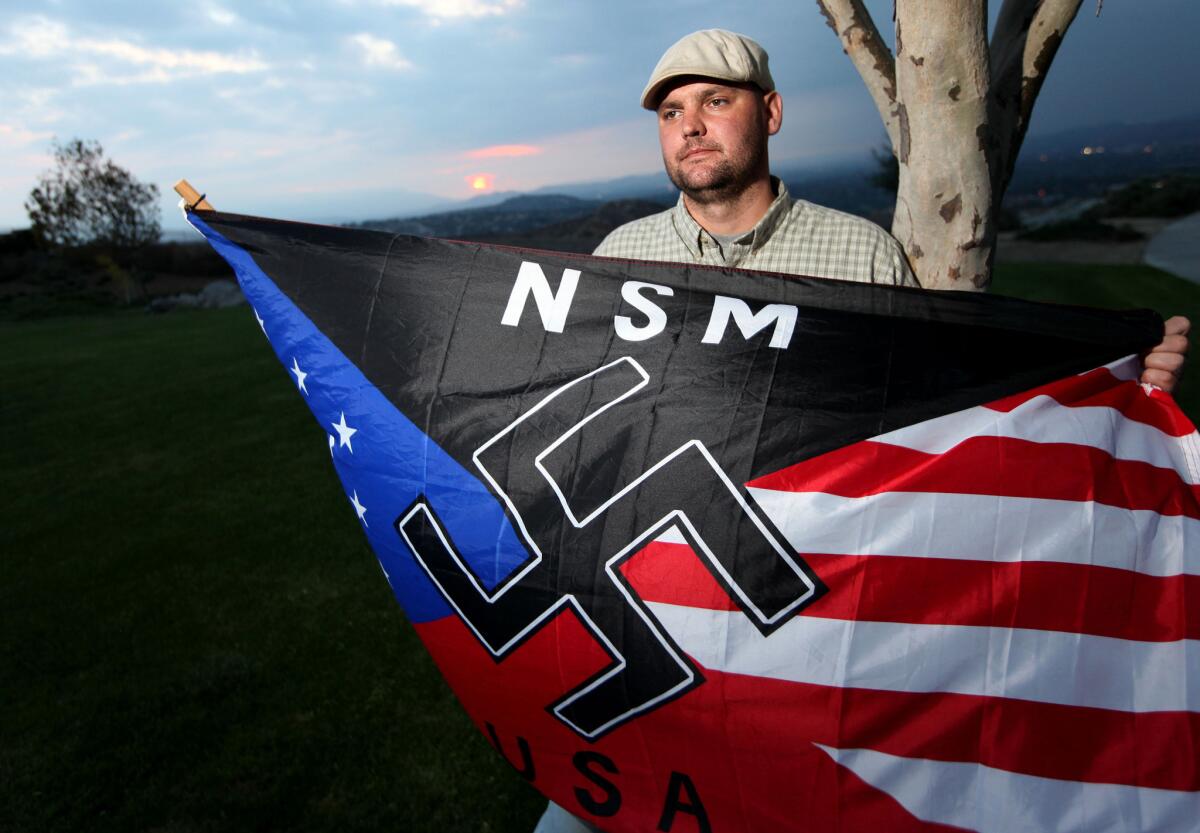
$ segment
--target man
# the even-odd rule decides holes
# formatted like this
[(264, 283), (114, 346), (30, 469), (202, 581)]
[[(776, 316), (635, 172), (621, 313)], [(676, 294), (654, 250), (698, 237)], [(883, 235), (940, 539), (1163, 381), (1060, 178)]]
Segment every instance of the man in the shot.
[(674, 209), (624, 225), (610, 234), (595, 251), (597, 255), (707, 264), (851, 280), (917, 286), (900, 247), (885, 231), (863, 219), (792, 198), (782, 182), (770, 175), (767, 149), (768, 137), (778, 132), (782, 123), (782, 101), (771, 76), (766, 52), (753, 40), (724, 30), (708, 30), (690, 34), (671, 47), (657, 64), (641, 97), (642, 106), (658, 115), (659, 139), (668, 176), (682, 193)]
[[(657, 114), (660, 144), (667, 173), (681, 193), (675, 208), (622, 225), (607, 236), (593, 253), (600, 256), (711, 265), (895, 285), (918, 286), (898, 243), (879, 227), (863, 219), (791, 197), (782, 181), (770, 175), (767, 142), (782, 126), (782, 101), (769, 71), (767, 53), (753, 39), (720, 29), (691, 33), (667, 50), (653, 72), (640, 100), (643, 107)], [(1167, 321), (1164, 341), (1147, 354), (1142, 381), (1170, 392), (1178, 381), (1187, 348), (1188, 319), (1177, 316)], [(533, 833), (592, 833), (599, 829), (552, 802)]]
[[(674, 208), (621, 226), (604, 239), (594, 253), (601, 256), (714, 265), (838, 279), (912, 286), (918, 285), (896, 240), (869, 221), (790, 197), (782, 181), (769, 175), (768, 140), (782, 126), (782, 101), (770, 73), (767, 52), (749, 37), (722, 30), (705, 30), (689, 34), (667, 50), (654, 69), (641, 97), (641, 106), (656, 113), (664, 166), (681, 195)], [(1187, 349), (1188, 319), (1177, 316), (1166, 321), (1164, 341), (1147, 354), (1142, 381), (1171, 392), (1177, 384)]]

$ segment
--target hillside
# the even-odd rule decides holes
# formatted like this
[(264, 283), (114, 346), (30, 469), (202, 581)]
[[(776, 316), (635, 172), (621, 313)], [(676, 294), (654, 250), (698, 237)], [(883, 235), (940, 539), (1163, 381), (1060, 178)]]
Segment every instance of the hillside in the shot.
[[(1145, 177), (1200, 172), (1200, 115), (1156, 123), (1099, 125), (1028, 138), (1005, 198), (1005, 207), (1013, 211), (1042, 212), (1073, 201), (1101, 198), (1109, 189)], [(608, 229), (604, 224), (633, 219), (631, 205), (644, 202), (645, 207), (672, 204), (677, 194), (661, 172), (598, 182), (570, 183), (512, 196), (496, 194), (478, 198), (453, 210), (413, 217), (378, 218), (351, 225), (418, 235), (525, 245), (538, 241), (567, 242), (573, 252)], [(785, 160), (773, 166), (793, 195), (890, 226), (893, 195), (870, 182), (879, 169), (868, 153), (856, 158), (821, 166)], [(607, 204), (624, 204), (625, 208), (600, 210)]]
[(604, 203), (587, 215), (518, 233), (474, 236), (470, 239), (480, 242), (568, 252), (591, 253), (604, 237), (613, 229), (625, 223), (663, 210), (666, 205), (646, 200), (628, 199)]
[(477, 239), (481, 235), (506, 235), (517, 234), (589, 214), (603, 204), (597, 200), (590, 200), (558, 194), (516, 195), (497, 204), (480, 207), (471, 207), (410, 218), (393, 218), (369, 220), (347, 225), (354, 227), (421, 236), (455, 239)]

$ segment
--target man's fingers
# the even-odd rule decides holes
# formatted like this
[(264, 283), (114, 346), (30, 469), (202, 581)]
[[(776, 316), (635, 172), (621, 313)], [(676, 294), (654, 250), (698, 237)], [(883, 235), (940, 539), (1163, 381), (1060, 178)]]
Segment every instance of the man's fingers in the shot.
[[(1141, 376), (1141, 382), (1156, 386), (1168, 393), (1172, 393), (1176, 387), (1184, 365), (1187, 340), (1184, 335), (1176, 333), (1166, 336), (1162, 343), (1143, 358), (1144, 370)], [(1187, 320), (1181, 319), (1186, 327)]]
[(1166, 371), (1177, 375), (1184, 363), (1184, 356), (1177, 352), (1155, 351), (1147, 355), (1144, 360), (1144, 366), (1148, 369), (1154, 369)]
[(1173, 316), (1167, 319), (1164, 326), (1165, 334), (1169, 336), (1172, 335), (1181, 335), (1186, 336), (1190, 330), (1190, 320), (1183, 316)]
[(1146, 369), (1143, 373), (1140, 380), (1142, 383), (1153, 385), (1168, 393), (1172, 393), (1175, 387), (1178, 382), (1178, 378), (1172, 373), (1164, 370), (1152, 369)]
[(1184, 354), (1188, 351), (1189, 345), (1189, 340), (1185, 335), (1179, 334), (1172, 334), (1166, 336), (1160, 344), (1153, 348), (1152, 352), (1166, 352), (1180, 354)]

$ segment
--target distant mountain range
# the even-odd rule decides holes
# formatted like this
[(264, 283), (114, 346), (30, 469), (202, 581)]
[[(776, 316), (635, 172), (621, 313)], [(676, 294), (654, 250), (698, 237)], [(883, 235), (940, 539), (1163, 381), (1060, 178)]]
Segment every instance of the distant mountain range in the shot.
[(1006, 196), (1006, 204), (1017, 209), (1069, 199), (1101, 197), (1111, 188), (1142, 178), (1158, 176), (1170, 172), (1200, 172), (1200, 115), (1149, 124), (1112, 124), (1068, 130), (1045, 136), (1034, 136), (1027, 139)]
[[(376, 218), (346, 224), (401, 233), (575, 251), (590, 251), (608, 230), (624, 222), (674, 204), (678, 194), (663, 172), (543, 187), (527, 193), (499, 192), (451, 203), (429, 195), (381, 190), (359, 197), (321, 198), (321, 222), (343, 222), (351, 216)], [(1099, 197), (1112, 186), (1170, 171), (1200, 172), (1200, 114), (1160, 122), (1137, 124), (1112, 123), (1028, 137), (1006, 196), (1006, 206), (1022, 211), (1035, 211), (1068, 199)], [(793, 195), (890, 225), (893, 196), (869, 182), (880, 167), (869, 154), (820, 164), (784, 161), (774, 167)]]
[[(602, 189), (590, 184), (570, 187), (575, 193), (600, 194), (611, 198), (582, 197), (561, 193), (534, 193), (509, 196), (497, 203), (413, 217), (384, 218), (349, 225), (397, 233), (588, 253), (616, 226), (671, 206), (677, 198), (677, 192), (661, 177), (627, 178), (621, 188)], [(816, 173), (783, 169), (780, 173), (790, 192), (830, 207), (855, 213), (886, 223), (891, 210), (892, 196), (870, 184), (864, 168)]]
[(498, 203), (464, 208), (417, 217), (374, 220), (352, 225), (396, 233), (456, 239), (483, 234), (499, 235), (517, 233), (586, 215), (598, 208), (603, 201), (592, 199), (584, 199), (560, 193), (545, 194), (520, 194), (504, 198)]
[[(678, 196), (663, 172), (600, 182), (578, 183), (539, 189), (529, 193), (500, 193), (476, 198), (451, 210), (414, 217), (404, 216), (364, 221), (352, 225), (401, 233), (589, 253), (608, 231), (625, 222), (668, 207)], [(1200, 172), (1200, 115), (1196, 116), (1151, 124), (1111, 124), (1028, 137), (1006, 196), (1006, 205), (1019, 210), (1033, 210), (1069, 199), (1100, 196), (1112, 186), (1170, 171)], [(868, 157), (819, 168), (784, 163), (775, 169), (793, 195), (889, 225), (894, 195), (872, 184), (870, 177), (880, 169), (877, 162)]]
[(365, 222), (353, 226), (397, 233), (565, 251), (591, 252), (608, 232), (620, 224), (662, 210), (668, 203), (636, 198), (610, 200), (588, 199), (556, 193), (544, 194), (525, 194), (509, 197), (497, 204), (440, 213), (414, 218), (397, 218)]
[(586, 214), (547, 225), (520, 232), (501, 234), (477, 234), (470, 239), (479, 242), (517, 246), (526, 248), (587, 253), (592, 252), (608, 233), (622, 224), (663, 210), (666, 206), (661, 203), (639, 199), (619, 199), (601, 203)]
[(1117, 122), (1080, 128), (1073, 128), (1048, 134), (1037, 134), (1027, 137), (1022, 150), (1022, 160), (1028, 160), (1043, 154), (1069, 156), (1080, 156), (1084, 147), (1103, 147), (1108, 153), (1141, 153), (1149, 146), (1153, 152), (1171, 152), (1200, 145), (1200, 113), (1157, 122), (1132, 124)]

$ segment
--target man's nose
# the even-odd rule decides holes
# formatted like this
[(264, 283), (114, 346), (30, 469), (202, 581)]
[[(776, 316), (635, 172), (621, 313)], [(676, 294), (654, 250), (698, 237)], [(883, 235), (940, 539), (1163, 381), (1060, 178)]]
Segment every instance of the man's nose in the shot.
[(705, 131), (704, 121), (701, 115), (698, 111), (685, 111), (681, 118), (681, 129), (685, 137), (704, 135)]

